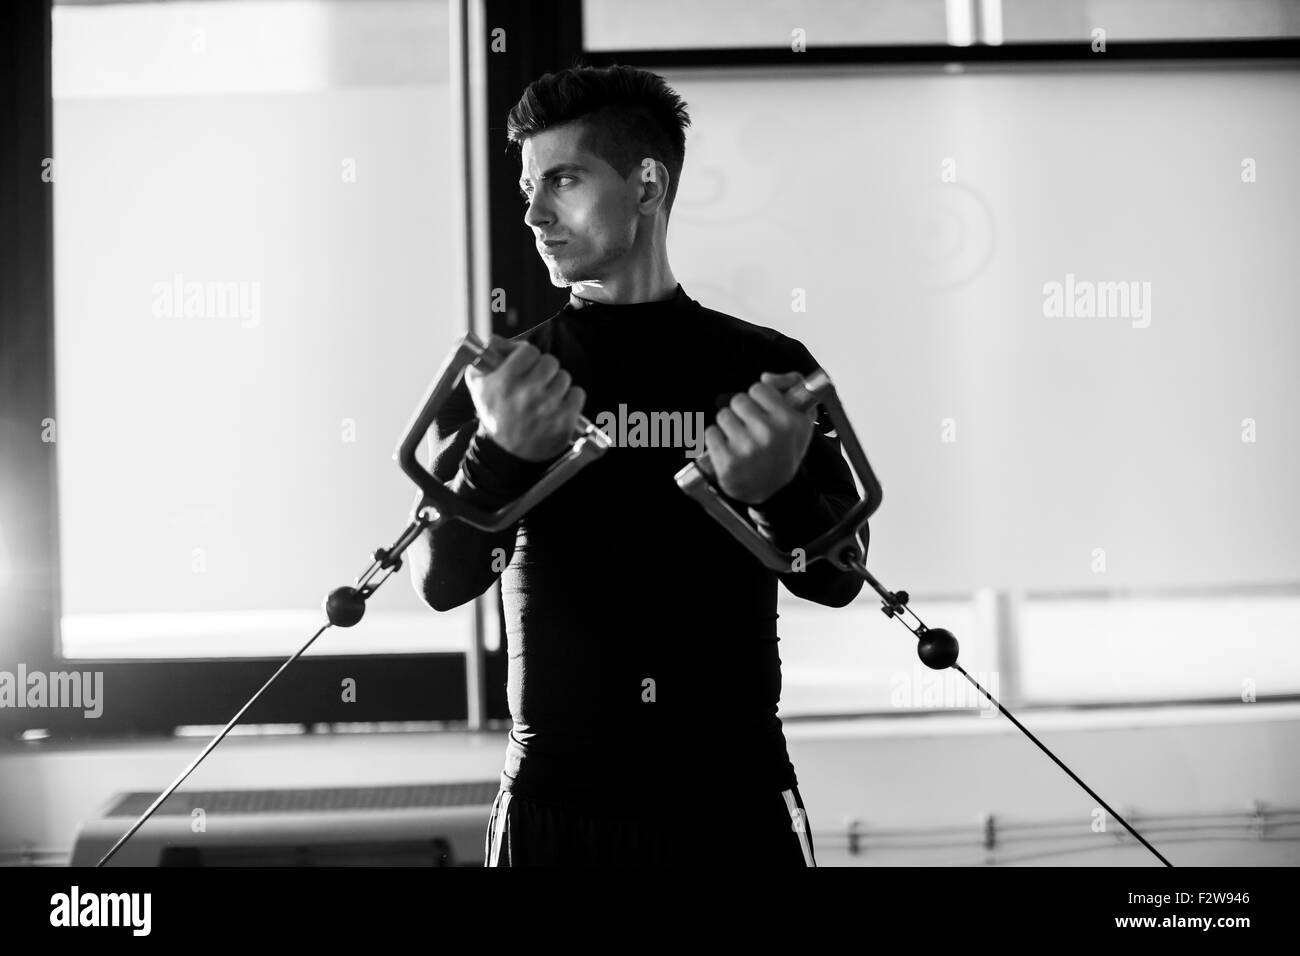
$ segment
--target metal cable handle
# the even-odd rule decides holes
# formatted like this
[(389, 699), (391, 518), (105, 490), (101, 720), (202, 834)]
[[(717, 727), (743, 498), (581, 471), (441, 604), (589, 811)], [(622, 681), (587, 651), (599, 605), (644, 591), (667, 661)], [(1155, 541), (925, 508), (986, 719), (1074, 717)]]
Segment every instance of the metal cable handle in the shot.
[(457, 386), (466, 367), (472, 365), (486, 372), (496, 369), (507, 356), (491, 346), (486, 346), (472, 333), (468, 333), (443, 364), (408, 425), (393, 458), (398, 461), (403, 471), (424, 493), (413, 513), (414, 519), (431, 509), (444, 519), (457, 519), (484, 531), (498, 531), (508, 527), (582, 468), (603, 454), (613, 444), (608, 436), (584, 417), (579, 415), (569, 451), (549, 467), (536, 484), (520, 498), (494, 511), (486, 511), (459, 497), (421, 465), (415, 453), (439, 411)]

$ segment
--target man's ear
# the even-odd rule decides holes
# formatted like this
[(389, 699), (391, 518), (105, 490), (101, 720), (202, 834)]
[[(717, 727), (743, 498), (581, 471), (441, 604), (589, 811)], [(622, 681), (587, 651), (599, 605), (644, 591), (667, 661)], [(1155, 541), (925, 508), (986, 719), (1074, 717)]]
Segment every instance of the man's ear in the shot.
[[(643, 199), (654, 194), (653, 190), (657, 187), (659, 196), (660, 194), (665, 202), (669, 177), (665, 166), (651, 157), (644, 157), (639, 172), (639, 179), (642, 186), (642, 193)], [(645, 184), (655, 184), (649, 187)]]

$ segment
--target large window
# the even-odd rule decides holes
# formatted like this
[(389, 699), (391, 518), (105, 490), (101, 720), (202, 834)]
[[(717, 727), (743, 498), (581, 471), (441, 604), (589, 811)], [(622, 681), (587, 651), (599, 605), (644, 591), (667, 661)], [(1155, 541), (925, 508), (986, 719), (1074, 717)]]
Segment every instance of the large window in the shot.
[[(363, 571), (374, 548), (391, 543), (408, 519), (414, 490), (389, 457), (425, 384), (467, 324), (448, 66), (447, 0), (271, 0), (58, 6), (54, 10), (55, 312), (63, 650), (67, 657), (285, 657), (322, 625), (321, 598)], [(378, 593), (361, 628), (331, 631), (312, 648), (315, 655), (465, 649), (474, 609), (435, 614), (419, 602), (403, 570)]]

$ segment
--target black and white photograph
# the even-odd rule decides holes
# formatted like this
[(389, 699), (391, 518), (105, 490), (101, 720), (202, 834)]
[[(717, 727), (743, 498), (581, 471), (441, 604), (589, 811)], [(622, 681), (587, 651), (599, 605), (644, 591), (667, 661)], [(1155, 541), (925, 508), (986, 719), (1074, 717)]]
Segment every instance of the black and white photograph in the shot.
[[(942, 913), (941, 896), (986, 901), (1065, 886), (1054, 931), (1249, 937), (1269, 923), (1250, 882), (1300, 860), (1300, 0), (7, 0), (0, 12), (0, 874), (27, 894), (0, 925), (182, 940), (200, 928), (164, 895), (189, 886), (316, 892), (490, 893), (649, 869), (721, 889), (732, 876), (826, 903), (830, 884), (789, 869), (859, 869), (852, 886), (913, 921)], [(512, 884), (463, 873), (410, 884), (410, 869), (561, 869), (571, 876)]]

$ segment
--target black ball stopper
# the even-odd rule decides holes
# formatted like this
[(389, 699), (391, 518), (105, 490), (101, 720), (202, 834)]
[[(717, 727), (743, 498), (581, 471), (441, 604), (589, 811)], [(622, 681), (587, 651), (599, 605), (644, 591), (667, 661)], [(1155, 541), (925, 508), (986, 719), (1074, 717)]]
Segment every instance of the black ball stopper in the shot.
[(349, 586), (343, 586), (331, 591), (324, 603), (324, 610), (331, 624), (340, 627), (351, 627), (361, 620), (365, 611), (365, 600), (356, 588)]
[(922, 662), (931, 669), (942, 670), (956, 662), (959, 652), (958, 641), (950, 631), (942, 628), (925, 629), (919, 636), (918, 654)]

